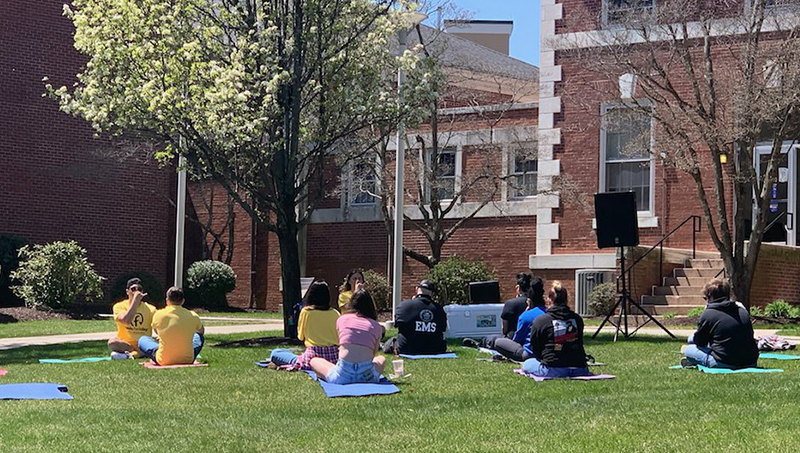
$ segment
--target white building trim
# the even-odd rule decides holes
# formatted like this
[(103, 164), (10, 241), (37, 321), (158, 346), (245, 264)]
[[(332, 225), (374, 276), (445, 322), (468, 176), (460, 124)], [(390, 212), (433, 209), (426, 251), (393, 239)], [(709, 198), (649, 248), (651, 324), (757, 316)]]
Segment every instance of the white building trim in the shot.
[[(553, 159), (553, 147), (561, 142), (561, 130), (554, 127), (554, 114), (561, 112), (561, 98), (555, 95), (555, 84), (562, 81), (561, 67), (555, 64), (555, 52), (551, 49), (545, 48), (544, 43), (554, 36), (556, 21), (562, 19), (563, 7), (554, 0), (541, 0), (541, 30), (540, 73), (538, 135), (538, 173), (537, 184), (539, 192), (552, 190), (552, 179), (560, 174), (560, 163)], [(553, 222), (552, 209), (559, 207), (559, 195), (554, 193), (537, 196), (537, 227), (536, 254), (531, 259), (552, 254), (552, 241), (559, 239), (559, 224)]]

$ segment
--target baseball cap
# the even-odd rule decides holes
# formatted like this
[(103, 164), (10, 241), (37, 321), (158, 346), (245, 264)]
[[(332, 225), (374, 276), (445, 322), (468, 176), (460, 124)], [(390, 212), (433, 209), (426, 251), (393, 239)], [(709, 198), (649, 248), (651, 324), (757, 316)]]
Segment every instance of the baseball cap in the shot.
[(127, 289), (134, 285), (141, 285), (141, 280), (138, 278), (132, 278), (127, 281), (126, 288)]
[(436, 293), (436, 286), (434, 282), (426, 279), (419, 282), (418, 287), (427, 291), (431, 293), (431, 294)]

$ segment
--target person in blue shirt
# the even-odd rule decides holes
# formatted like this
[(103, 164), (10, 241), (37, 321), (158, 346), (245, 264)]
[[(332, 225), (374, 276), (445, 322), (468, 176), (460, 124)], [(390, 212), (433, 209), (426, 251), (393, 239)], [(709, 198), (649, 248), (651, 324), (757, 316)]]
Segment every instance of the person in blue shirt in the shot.
[(505, 357), (514, 361), (522, 362), (532, 357), (532, 353), (530, 345), (530, 336), (531, 326), (536, 318), (545, 313), (544, 290), (544, 284), (541, 278), (537, 277), (533, 277), (527, 296), (528, 309), (520, 315), (515, 333), (513, 339), (499, 338), (494, 342), (494, 349)]

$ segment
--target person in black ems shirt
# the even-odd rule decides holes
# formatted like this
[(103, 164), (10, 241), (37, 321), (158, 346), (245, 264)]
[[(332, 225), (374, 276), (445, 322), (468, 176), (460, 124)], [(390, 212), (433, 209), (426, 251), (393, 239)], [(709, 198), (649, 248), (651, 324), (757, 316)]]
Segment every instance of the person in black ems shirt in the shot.
[(433, 300), (436, 291), (435, 284), (429, 280), (422, 280), (416, 288), (416, 294), (412, 299), (403, 301), (397, 308), (395, 318), (395, 325), (399, 332), (397, 336), (387, 341), (383, 349), (385, 353), (394, 353), (414, 355), (445, 353), (447, 346), (444, 338), (447, 322), (447, 316), (442, 307)]
[(547, 295), (550, 306), (544, 314), (537, 317), (531, 327), (530, 346), (532, 358), (526, 360), (521, 368), (527, 373), (547, 377), (563, 377), (584, 376), (589, 374), (583, 342), (583, 334), (584, 324), (582, 318), (570, 309), (567, 304), (568, 300), (567, 291), (562, 287), (560, 282), (555, 281)]
[(756, 367), (759, 354), (749, 313), (741, 303), (730, 301), (730, 284), (722, 279), (713, 279), (703, 287), (703, 296), (707, 303), (706, 308), (700, 317), (697, 331), (689, 337), (689, 345), (685, 346), (683, 352), (686, 357), (680, 361), (682, 366), (700, 365), (713, 368), (741, 368)]

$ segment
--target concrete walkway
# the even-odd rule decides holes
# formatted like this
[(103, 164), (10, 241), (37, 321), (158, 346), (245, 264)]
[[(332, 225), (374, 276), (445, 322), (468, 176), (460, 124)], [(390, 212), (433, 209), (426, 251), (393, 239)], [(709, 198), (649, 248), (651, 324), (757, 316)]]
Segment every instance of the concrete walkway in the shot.
[[(113, 336), (117, 332), (102, 332), (98, 333), (91, 333), (26, 337), (8, 338), (0, 339), (0, 350), (11, 349), (29, 346), (34, 346), (81, 342), (88, 341), (106, 341)], [(229, 334), (255, 332), (270, 330), (283, 330), (283, 320), (275, 320), (268, 322), (263, 322), (259, 324), (251, 324), (227, 326), (207, 326), (205, 329), (206, 335), (211, 334)]]
[[(105, 341), (112, 337), (116, 332), (104, 332), (100, 333), (93, 333), (24, 337), (0, 339), (0, 350), (11, 349), (29, 346), (49, 345), (67, 343), (74, 343), (88, 341)], [(252, 324), (225, 326), (206, 326), (206, 334), (229, 334), (255, 332), (273, 330), (283, 330), (283, 320), (272, 320), (258, 324)], [(660, 336), (667, 337), (666, 333), (656, 326), (647, 326), (638, 331), (635, 335)], [(685, 339), (695, 330), (691, 328), (682, 327), (669, 329), (678, 338)], [(773, 329), (755, 329), (755, 337), (776, 334), (777, 330)], [(586, 326), (584, 330), (586, 337), (590, 337), (597, 330), (597, 326)], [(616, 330), (613, 326), (607, 325), (603, 327), (602, 333), (612, 333)], [(782, 336), (790, 341), (800, 344), (800, 337), (794, 336)], [(636, 326), (629, 326), (629, 331), (633, 331)]]

